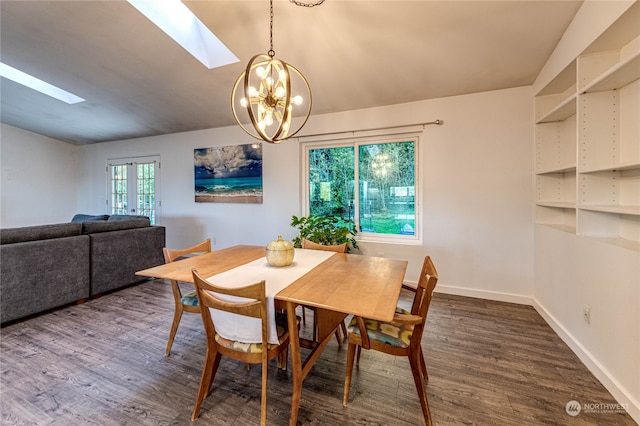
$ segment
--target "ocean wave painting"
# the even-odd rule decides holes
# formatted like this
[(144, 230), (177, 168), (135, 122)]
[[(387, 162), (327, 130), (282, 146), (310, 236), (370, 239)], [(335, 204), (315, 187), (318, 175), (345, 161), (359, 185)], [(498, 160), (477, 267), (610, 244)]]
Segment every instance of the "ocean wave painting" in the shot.
[(203, 202), (250, 203), (262, 203), (263, 198), (262, 189), (262, 143), (194, 149), (195, 202)]

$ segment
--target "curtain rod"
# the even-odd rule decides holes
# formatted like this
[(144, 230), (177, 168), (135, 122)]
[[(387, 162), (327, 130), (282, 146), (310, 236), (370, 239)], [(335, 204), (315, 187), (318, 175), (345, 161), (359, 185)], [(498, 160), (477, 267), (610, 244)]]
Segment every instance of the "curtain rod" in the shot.
[(335, 132), (331, 132), (312, 134), (308, 134), (297, 136), (293, 136), (299, 139), (302, 138), (308, 138), (313, 137), (333, 135), (344, 134), (350, 134), (355, 137), (355, 133), (372, 131), (387, 130), (417, 126), (423, 126), (432, 125), (443, 125), (443, 120), (437, 119), (438, 120), (427, 122), (392, 126), (372, 128), (363, 129), (355, 130), (350, 130)]

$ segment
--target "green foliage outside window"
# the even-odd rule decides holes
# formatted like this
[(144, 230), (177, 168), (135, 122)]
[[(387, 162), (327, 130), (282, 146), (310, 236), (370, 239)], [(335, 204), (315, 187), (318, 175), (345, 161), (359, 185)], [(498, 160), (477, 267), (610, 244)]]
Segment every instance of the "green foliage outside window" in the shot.
[[(410, 141), (398, 142), (363, 144), (313, 149), (309, 150), (309, 213), (316, 216), (338, 217), (345, 221), (354, 221), (361, 231), (383, 234), (413, 235), (415, 231), (415, 141)], [(359, 209), (355, 210), (357, 196)], [(356, 179), (358, 183), (357, 193), (355, 187)]]

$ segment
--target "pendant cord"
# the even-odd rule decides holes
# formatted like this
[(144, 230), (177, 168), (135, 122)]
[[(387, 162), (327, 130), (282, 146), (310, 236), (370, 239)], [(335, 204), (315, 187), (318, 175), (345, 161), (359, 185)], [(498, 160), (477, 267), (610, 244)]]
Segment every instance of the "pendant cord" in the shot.
[(274, 18), (273, 9), (273, 0), (270, 0), (270, 50), (268, 51), (268, 55), (273, 59), (275, 55), (275, 52), (273, 48), (273, 16)]

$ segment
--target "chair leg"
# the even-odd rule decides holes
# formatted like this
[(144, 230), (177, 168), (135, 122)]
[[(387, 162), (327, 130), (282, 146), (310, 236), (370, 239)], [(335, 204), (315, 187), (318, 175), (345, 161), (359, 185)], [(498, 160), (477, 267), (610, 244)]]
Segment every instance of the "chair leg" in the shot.
[(337, 327), (334, 332), (336, 339), (340, 348), (343, 346), (343, 341), (339, 327)]
[[(350, 342), (348, 346), (347, 362), (344, 387), (343, 398), (343, 406), (347, 406), (349, 398), (350, 386), (351, 381), (354, 362), (355, 353), (356, 349), (356, 344)], [(358, 350), (360, 347), (358, 345)]]
[(347, 335), (348, 335), (346, 325), (344, 320), (343, 320), (340, 325), (342, 332), (343, 337), (346, 339)]
[(423, 376), (425, 381), (428, 381), (429, 379), (425, 361), (424, 354), (421, 346), (420, 349), (420, 357), (421, 365)]
[(288, 346), (282, 350), (278, 356), (277, 360), (277, 364), (278, 368), (285, 371), (287, 370), (288, 358)]
[(359, 366), (360, 358), (362, 347), (358, 345), (357, 348), (357, 354), (356, 365)]
[(192, 422), (198, 418), (202, 403), (208, 395), (220, 362), (221, 354), (214, 350), (207, 349), (197, 396), (192, 415)]
[(314, 308), (313, 313), (313, 330), (312, 339), (314, 342), (317, 341), (317, 326), (316, 315), (316, 311)]
[(268, 364), (266, 355), (263, 355), (262, 370), (262, 378), (261, 401), (261, 426), (266, 426), (266, 420), (267, 412), (266, 408), (267, 402), (267, 390)]
[(409, 360), (411, 367), (413, 377), (423, 413), (424, 418), (427, 426), (432, 426), (431, 416), (427, 397), (423, 375), (421, 370), (420, 351), (415, 351), (409, 354)]
[(183, 313), (183, 309), (182, 305), (176, 305), (172, 324), (168, 341), (165, 352), (165, 356), (169, 356), (176, 333)]

